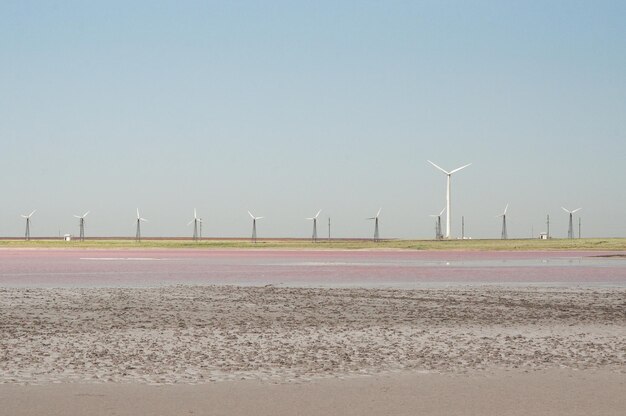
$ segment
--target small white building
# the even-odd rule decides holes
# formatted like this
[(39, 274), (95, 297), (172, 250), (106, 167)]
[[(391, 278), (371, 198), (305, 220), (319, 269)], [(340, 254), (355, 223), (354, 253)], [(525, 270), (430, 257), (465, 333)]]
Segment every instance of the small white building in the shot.
[(71, 241), (73, 236), (70, 234), (64, 234), (63, 238), (65, 242), (66, 241)]
[(539, 239), (543, 240), (547, 240), (548, 238), (548, 234), (546, 232), (543, 232), (539, 233)]

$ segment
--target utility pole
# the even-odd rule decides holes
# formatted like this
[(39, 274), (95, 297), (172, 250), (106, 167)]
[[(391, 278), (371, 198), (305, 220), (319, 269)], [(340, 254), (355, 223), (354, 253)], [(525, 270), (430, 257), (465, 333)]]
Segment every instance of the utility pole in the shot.
[(462, 216), (462, 238), (464, 241), (465, 237), (465, 229), (464, 220), (464, 216)]
[(329, 243), (331, 239), (331, 219), (332, 218), (328, 217), (328, 239)]
[(579, 240), (581, 237), (581, 219), (579, 216), (579, 222), (578, 226), (579, 230), (578, 229), (579, 233)]
[(547, 218), (547, 239), (550, 239), (550, 218), (548, 213)]

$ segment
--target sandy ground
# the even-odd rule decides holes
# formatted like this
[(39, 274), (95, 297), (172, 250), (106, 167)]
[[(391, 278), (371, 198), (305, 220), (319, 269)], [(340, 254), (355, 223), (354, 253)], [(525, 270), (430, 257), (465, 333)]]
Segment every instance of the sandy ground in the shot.
[(449, 374), (417, 374), (408, 372), (344, 379), (321, 379), (306, 383), (271, 384), (252, 380), (190, 385), (181, 384), (156, 386), (135, 383), (129, 384), (52, 384), (37, 386), (0, 385), (0, 415), (31, 416), (37, 415), (56, 416), (74, 415), (95, 416), (113, 415), (124, 416), (159, 415), (256, 415), (261, 416), (290, 415), (343, 415), (347, 416), (378, 415), (433, 415), (437, 416), (472, 415), (524, 416), (532, 415), (603, 416), (622, 416), (626, 407), (626, 382), (621, 374), (600, 370), (572, 370), (563, 369), (538, 371), (527, 373), (514, 371), (467, 375)]
[[(239, 405), (243, 415), (257, 409), (259, 414), (292, 414), (280, 400), (303, 402), (301, 414), (328, 414), (331, 408), (363, 411), (351, 414), (414, 414), (420, 405), (445, 410), (444, 397), (469, 397), (478, 415), (490, 401), (497, 414), (512, 414), (509, 409), (526, 409), (536, 414), (568, 408), (569, 412), (544, 414), (593, 414), (594, 406), (602, 411), (596, 414), (623, 414), (626, 372), (626, 288), (581, 288), (457, 287), (441, 289), (390, 290), (380, 289), (334, 289), (218, 286), (176, 286), (157, 288), (50, 289), (0, 288), (0, 399), (22, 404), (8, 414), (36, 414), (41, 403), (64, 403), (58, 414), (77, 413), (82, 404), (94, 414), (134, 414), (138, 395), (148, 410), (161, 400), (166, 414), (183, 414), (178, 409), (203, 414), (214, 401), (214, 414), (228, 414)], [(446, 414), (470, 414), (467, 406), (454, 399)], [(109, 413), (96, 413), (105, 408), (95, 404), (109, 400)], [(278, 399), (253, 402), (255, 395)], [(527, 402), (511, 407), (510, 402), (522, 398)], [(190, 401), (172, 399), (190, 394)]]

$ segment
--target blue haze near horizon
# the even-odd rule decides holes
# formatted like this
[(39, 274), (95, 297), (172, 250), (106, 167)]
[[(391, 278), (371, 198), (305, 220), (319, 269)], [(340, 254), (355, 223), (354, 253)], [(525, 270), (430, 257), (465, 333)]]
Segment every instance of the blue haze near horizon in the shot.
[(71, 2), (4, 1), (0, 5), (0, 191), (0, 236), (23, 236), (25, 222), (18, 216), (37, 208), (32, 225), (33, 237), (78, 232), (78, 221), (71, 215), (91, 211), (86, 222), (87, 236), (133, 236), (136, 206), (149, 221), (142, 228), (144, 236), (188, 236), (194, 206), (205, 220), (204, 236), (250, 236), (251, 223), (247, 210), (265, 218), (258, 223), (259, 237), (309, 237), (312, 223), (304, 220), (321, 209), (319, 235), (326, 236), (329, 215), (334, 237), (371, 237), (374, 223), (365, 221), (381, 207), (381, 237), (431, 238), (434, 233), (433, 215), (445, 206), (445, 176), (427, 163), (427, 158), (450, 170), (469, 162), (473, 165), (453, 176), (453, 236), (461, 235), (461, 216), (465, 217), (466, 235), (476, 238), (499, 238), (501, 222), (497, 216), (509, 202), (509, 237), (527, 237), (545, 230), (545, 216), (550, 213), (552, 235), (565, 237), (568, 217), (559, 207), (582, 208), (583, 236), (625, 236), (626, 74), (626, 2), (608, 1), (347, 2)]

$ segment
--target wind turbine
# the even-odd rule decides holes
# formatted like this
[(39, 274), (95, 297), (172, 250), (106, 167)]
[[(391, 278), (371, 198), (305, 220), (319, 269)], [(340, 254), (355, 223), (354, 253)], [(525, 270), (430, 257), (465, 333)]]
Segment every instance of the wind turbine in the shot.
[(141, 222), (148, 222), (148, 220), (141, 217), (139, 211), (138, 207), (137, 209), (136, 236), (136, 241), (139, 242), (141, 241), (141, 230), (140, 226)]
[(320, 209), (314, 217), (306, 218), (304, 219), (307, 220), (312, 220), (313, 222), (313, 227), (312, 240), (313, 242), (317, 242), (317, 220), (322, 210), (321, 211)]
[(32, 215), (36, 212), (36, 209), (35, 209), (28, 215), (21, 215), (22, 218), (26, 219), (25, 239), (26, 240), (30, 240), (30, 223)]
[(506, 239), (508, 238), (506, 220), (506, 213), (508, 209), (509, 204), (507, 204), (502, 214), (496, 216), (496, 218), (498, 217), (502, 217), (503, 219), (502, 226), (501, 239)]
[(378, 212), (377, 212), (376, 216), (368, 218), (365, 219), (368, 220), (375, 220), (374, 241), (377, 242), (379, 241), (379, 217), (382, 208), (379, 208)]
[[(197, 217), (197, 212), (195, 208), (194, 209), (194, 218), (186, 225), (190, 226), (193, 222), (194, 226), (193, 237), (194, 242), (198, 240), (198, 224), (200, 224), (200, 228), (202, 223), (202, 219)], [(200, 239), (201, 237), (201, 230), (200, 232)]]
[(471, 163), (460, 167), (449, 172), (445, 170), (429, 160), (428, 161), (429, 163), (447, 175), (447, 181), (446, 204), (446, 236), (445, 234), (446, 239), (450, 238), (451, 224), (451, 175), (471, 165)]
[(84, 218), (88, 215), (90, 211), (85, 212), (82, 216), (76, 215), (74, 215), (74, 217), (79, 219), (79, 223), (80, 235), (79, 239), (80, 241), (84, 241)]
[(563, 210), (569, 214), (569, 219), (568, 238), (571, 239), (575, 238), (574, 237), (573, 224), (573, 214), (582, 209), (583, 208), (578, 208), (572, 211), (567, 210), (566, 208), (562, 207)]
[(255, 217), (249, 210), (248, 213), (252, 219), (253, 220), (252, 237), (252, 242), (256, 243), (257, 242), (257, 238), (256, 221), (265, 217)]
[(445, 206), (439, 214), (429, 215), (431, 217), (437, 218), (436, 221), (435, 225), (436, 235), (436, 239), (439, 240), (443, 239), (443, 237), (441, 225), (441, 216), (446, 209)]

